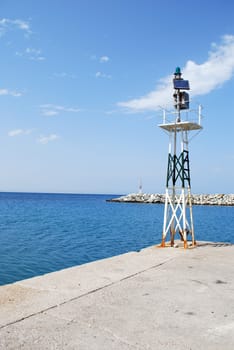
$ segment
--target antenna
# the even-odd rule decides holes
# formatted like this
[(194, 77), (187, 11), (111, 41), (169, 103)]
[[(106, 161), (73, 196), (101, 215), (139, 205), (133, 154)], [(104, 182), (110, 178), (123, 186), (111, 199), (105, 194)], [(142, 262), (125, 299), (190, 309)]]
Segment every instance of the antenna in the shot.
[(173, 95), (174, 101), (175, 112), (163, 112), (163, 123), (157, 125), (169, 134), (169, 147), (166, 186), (163, 229), (161, 247), (165, 247), (168, 233), (170, 233), (170, 246), (174, 246), (175, 236), (177, 232), (184, 244), (184, 248), (188, 248), (188, 236), (190, 233), (193, 248), (196, 244), (194, 233), (191, 193), (191, 185), (190, 168), (188, 144), (189, 144), (188, 134), (193, 131), (197, 131), (202, 129), (201, 122), (201, 106), (199, 106), (196, 120), (190, 120), (189, 99), (189, 94), (185, 91), (190, 90), (189, 81), (183, 79), (180, 67), (176, 67), (173, 80), (174, 91)]
[(141, 196), (142, 192), (142, 178), (140, 178), (139, 181), (139, 190), (138, 192)]

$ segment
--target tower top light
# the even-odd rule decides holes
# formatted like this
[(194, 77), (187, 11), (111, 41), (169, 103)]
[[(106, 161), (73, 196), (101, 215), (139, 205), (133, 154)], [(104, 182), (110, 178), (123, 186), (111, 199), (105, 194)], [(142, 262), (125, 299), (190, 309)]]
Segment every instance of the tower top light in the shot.
[(181, 79), (181, 75), (182, 75), (180, 67), (176, 67), (174, 75), (174, 79)]

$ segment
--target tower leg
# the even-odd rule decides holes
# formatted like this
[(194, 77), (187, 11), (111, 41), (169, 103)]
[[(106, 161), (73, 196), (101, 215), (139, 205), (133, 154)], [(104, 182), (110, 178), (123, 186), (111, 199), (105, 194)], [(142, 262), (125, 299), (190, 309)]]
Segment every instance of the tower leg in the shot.
[(166, 189), (165, 199), (164, 214), (163, 231), (162, 236), (161, 247), (165, 247), (166, 246), (165, 243), (167, 232), (167, 225), (168, 209), (168, 189)]
[(187, 202), (185, 194), (185, 190), (186, 189), (182, 188), (182, 209), (183, 225), (183, 237), (184, 247), (186, 250), (188, 246), (187, 243), (187, 230), (186, 213), (186, 206)]
[(170, 230), (170, 243), (172, 248), (174, 245), (175, 230), (174, 226), (175, 228), (175, 223), (173, 222), (171, 227)]
[[(171, 223), (170, 230), (170, 242), (172, 248), (174, 246), (175, 232), (175, 224), (176, 226), (175, 218), (173, 218)], [(175, 198), (176, 200), (175, 186), (173, 186), (172, 193), (172, 207), (175, 208), (176, 203)]]
[(189, 206), (190, 214), (191, 230), (192, 242), (192, 246), (196, 246), (196, 243), (194, 235), (194, 227), (193, 220), (192, 205), (191, 190), (189, 186), (188, 191), (188, 198)]

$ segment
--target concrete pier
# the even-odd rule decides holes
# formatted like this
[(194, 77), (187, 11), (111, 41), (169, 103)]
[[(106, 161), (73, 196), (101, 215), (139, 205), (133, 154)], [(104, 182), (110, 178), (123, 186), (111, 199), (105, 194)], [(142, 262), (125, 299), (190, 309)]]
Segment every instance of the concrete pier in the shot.
[(137, 349), (162, 350), (234, 350), (234, 245), (202, 242), (195, 249), (165, 248), (151, 247), (138, 252), (134, 252), (56, 272), (0, 287), (0, 350), (23, 349), (44, 350), (48, 349), (91, 350), (132, 350)]

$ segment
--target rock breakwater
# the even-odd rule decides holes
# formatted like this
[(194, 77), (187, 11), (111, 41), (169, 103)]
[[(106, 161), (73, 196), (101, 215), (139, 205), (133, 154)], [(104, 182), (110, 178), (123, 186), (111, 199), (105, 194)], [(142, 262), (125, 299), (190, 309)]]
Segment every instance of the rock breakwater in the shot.
[[(195, 205), (209, 205), (230, 206), (234, 206), (234, 194), (193, 194), (192, 196), (191, 194), (192, 204)], [(116, 198), (111, 199), (106, 201), (114, 202), (137, 203), (150, 203), (157, 204), (164, 203), (165, 201), (165, 195), (163, 194), (147, 194), (133, 193), (127, 195)]]

